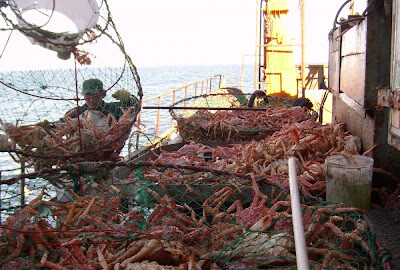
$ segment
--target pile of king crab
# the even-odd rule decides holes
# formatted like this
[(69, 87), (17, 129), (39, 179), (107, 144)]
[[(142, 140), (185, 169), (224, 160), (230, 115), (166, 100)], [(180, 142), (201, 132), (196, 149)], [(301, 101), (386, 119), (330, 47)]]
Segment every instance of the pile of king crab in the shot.
[[(153, 201), (145, 203), (135, 196), (128, 197), (131, 208), (121, 202), (126, 193), (122, 192), (117, 196), (104, 198), (104, 191), (94, 195), (80, 196), (74, 193), (75, 200), (65, 203), (44, 200), (45, 190), (26, 206), (7, 218), (6, 222), (0, 225), (0, 269), (13, 269), (33, 266), (48, 269), (162, 269), (202, 270), (243, 269), (291, 269), (296, 267), (296, 257), (290, 200), (288, 192), (288, 157), (296, 157), (298, 178), (302, 199), (301, 203), (307, 250), (310, 266), (315, 269), (367, 269), (381, 266), (378, 257), (376, 243), (365, 216), (365, 210), (322, 202), (326, 188), (324, 166), (325, 158), (332, 155), (348, 155), (359, 154), (361, 148), (360, 139), (350, 134), (341, 123), (323, 125), (307, 118), (300, 121), (281, 122), (278, 131), (260, 140), (213, 147), (191, 141), (175, 152), (162, 152), (156, 159), (147, 161), (155, 166), (137, 166), (124, 181), (131, 184), (144, 179), (163, 188), (165, 184), (181, 185), (194, 196), (193, 185), (206, 184), (214, 188), (214, 192), (202, 201), (198, 207), (175, 199), (166, 192), (162, 194), (144, 186), (135, 186), (140, 192), (152, 197)], [(251, 197), (236, 199), (238, 194), (244, 187), (251, 190)], [(260, 188), (263, 180), (269, 183), (271, 192), (267, 193)], [(220, 118), (219, 126), (210, 126), (208, 131), (216, 131), (225, 124)], [(212, 175), (217, 172), (228, 172), (219, 178)], [(240, 181), (234, 176), (243, 175)]]
[(207, 140), (234, 141), (242, 141), (254, 139), (261, 139), (266, 137), (274, 132), (279, 130), (286, 125), (309, 120), (314, 120), (314, 118), (307, 108), (303, 107), (294, 107), (290, 108), (282, 107), (270, 107), (260, 111), (246, 111), (224, 110), (214, 111), (200, 110), (190, 117), (181, 117), (176, 119), (178, 123), (177, 127), (180, 134), (186, 140), (192, 140), (203, 141)]
[[(347, 155), (358, 154), (361, 147), (360, 139), (346, 131), (343, 123), (323, 125), (310, 119), (310, 120), (285, 126), (280, 130), (262, 140), (214, 147), (192, 141), (182, 146), (179, 150), (170, 152), (164, 151), (154, 160), (154, 164), (170, 164), (188, 166), (204, 167), (247, 175), (251, 175), (267, 179), (289, 188), (288, 175), (288, 158), (294, 156), (297, 161), (297, 172), (300, 189), (306, 196), (324, 198), (326, 187), (324, 168), (325, 158), (332, 155)], [(189, 176), (183, 177), (177, 172), (160, 170), (156, 168), (147, 169), (145, 176), (161, 185), (166, 183), (179, 184), (185, 183), (202, 184), (199, 180), (207, 177), (202, 178)], [(212, 183), (208, 179), (206, 183), (211, 185), (220, 183)]]
[[(47, 168), (64, 163), (67, 158), (69, 163), (75, 163), (83, 161), (121, 160), (119, 154), (125, 143), (129, 135), (129, 131), (134, 123), (131, 116), (133, 107), (125, 110), (119, 121), (111, 114), (108, 115), (107, 127), (104, 129), (94, 126), (93, 122), (83, 117), (79, 119), (78, 118), (64, 117), (62, 122), (55, 122), (52, 127), (49, 123), (42, 122), (37, 124), (21, 126), (17, 124), (13, 124), (4, 122), (0, 119), (1, 128), (10, 139), (12, 148), (22, 151), (28, 158), (26, 167), (34, 166), (37, 171), (43, 168)], [(16, 162), (20, 162), (14, 156), (10, 154)]]
[[(26, 206), (7, 218), (0, 231), (0, 269), (20, 269), (33, 266), (48, 269), (183, 269), (187, 270), (258, 269), (276, 268), (281, 269), (290, 269), (296, 266), (295, 248), (289, 196), (286, 192), (271, 198), (260, 191), (257, 182), (253, 180), (251, 184), (253, 191), (253, 195), (248, 203), (239, 200), (228, 204), (228, 200), (235, 192), (234, 188), (228, 186), (219, 189), (202, 204), (202, 211), (195, 210), (185, 204), (179, 204), (171, 198), (148, 190), (157, 200), (148, 213), (137, 209), (122, 210), (119, 197), (105, 199), (101, 196), (76, 196), (75, 200), (65, 204), (44, 200), (45, 190)], [(302, 206), (304, 227), (309, 261), (311, 266), (316, 269), (354, 269), (374, 267), (378, 265), (375, 243), (362, 209), (342, 207), (341, 205), (321, 205), (303, 202)]]

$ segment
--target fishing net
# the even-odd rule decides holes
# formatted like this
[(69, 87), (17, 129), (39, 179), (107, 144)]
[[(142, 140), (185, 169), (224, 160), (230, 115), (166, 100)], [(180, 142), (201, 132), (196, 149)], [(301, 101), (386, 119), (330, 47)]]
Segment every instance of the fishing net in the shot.
[[(102, 171), (123, 167), (128, 169), (118, 182), (108, 175), (96, 182), (99, 188), (97, 194), (83, 196), (73, 193), (73, 199), (64, 203), (45, 199), (46, 193), (45, 189), (25, 207), (18, 210), (1, 225), (0, 238), (0, 265), (5, 269), (29, 267), (33, 266), (60, 269), (85, 267), (89, 269), (267, 269), (272, 268), (283, 269), (296, 267), (295, 247), (289, 194), (287, 190), (265, 179), (236, 174), (230, 172), (179, 165), (144, 162), (108, 162), (73, 165), (72, 171), (80, 171), (90, 175), (94, 169)], [(308, 255), (311, 268), (332, 269), (361, 269), (368, 268), (383, 269), (383, 262), (363, 210), (325, 203), (302, 196), (301, 203)], [(213, 193), (205, 194), (203, 198), (192, 195), (183, 197), (176, 194), (194, 194), (200, 182), (214, 188)], [(163, 190), (154, 172), (161, 170), (165, 172), (163, 181), (167, 189)], [(168, 189), (167, 184), (175, 185), (175, 194)]]
[(295, 156), (300, 161), (298, 170), (300, 191), (310, 196), (325, 198), (326, 184), (324, 165), (326, 157), (333, 155), (347, 155), (358, 154), (361, 148), (360, 139), (346, 131), (342, 123), (323, 125), (310, 119), (310, 120), (286, 126), (265, 139), (246, 143), (217, 144), (208, 142), (198, 143), (193, 141), (181, 146), (177, 149), (170, 149), (164, 148), (161, 152), (141, 157), (146, 160), (152, 160), (156, 163), (166, 163), (191, 166), (199, 166), (221, 170), (227, 170), (235, 173), (252, 174), (268, 178), (288, 188), (288, 157)]
[[(295, 100), (291, 99), (274, 97), (268, 97), (268, 104), (261, 107), (250, 110), (244, 105), (248, 102), (239, 102), (238, 98), (234, 95), (228, 94), (210, 94), (185, 99), (178, 102), (172, 106), (179, 107), (188, 104), (195, 109), (170, 109), (171, 116), (177, 121), (177, 128), (182, 138), (188, 141), (192, 140), (201, 141), (213, 140), (230, 142), (237, 141), (245, 141), (258, 140), (266, 137), (274, 132), (279, 130), (285, 125), (305, 121), (309, 119), (314, 119), (307, 108), (295, 107), (291, 108)], [(242, 99), (246, 96), (242, 94)]]
[[(62, 164), (84, 161), (121, 160), (119, 155), (135, 123), (142, 99), (142, 92), (139, 76), (135, 66), (126, 51), (122, 40), (113, 21), (106, 1), (80, 1), (66, 5), (58, 1), (38, 1), (30, 3), (16, 0), (9, 1), (0, 8), (0, 13), (8, 27), (5, 31), (17, 30), (37, 44), (57, 52), (62, 59), (54, 59), (50, 57), (53, 69), (38, 69), (26, 71), (24, 58), (11, 59), (18, 71), (0, 72), (0, 126), (9, 139), (1, 144), (0, 150), (15, 153), (14, 158), (18, 161), (27, 161), (26, 167), (34, 166), (36, 170)], [(77, 33), (61, 33), (48, 30), (46, 26), (51, 23), (58, 11), (77, 19)], [(37, 17), (47, 11), (46, 21), (43, 25), (29, 21), (26, 12), (28, 8)], [(36, 54), (37, 46), (27, 46), (26, 51), (33, 50), (29, 61), (43, 62), (48, 59), (40, 59), (40, 54)], [(74, 13), (73, 9), (78, 9), (79, 13)], [(85, 14), (83, 8), (89, 9)]]

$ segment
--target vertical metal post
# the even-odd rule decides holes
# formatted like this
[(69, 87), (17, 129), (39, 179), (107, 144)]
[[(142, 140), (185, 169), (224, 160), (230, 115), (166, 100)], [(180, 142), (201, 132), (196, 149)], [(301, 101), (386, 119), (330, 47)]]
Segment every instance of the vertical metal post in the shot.
[(212, 89), (212, 78), (210, 78), (210, 84), (209, 93), (211, 93)]
[(140, 112), (139, 110), (137, 121), (138, 125), (137, 126), (138, 131), (136, 137), (136, 150), (140, 149), (139, 148), (140, 131), (141, 115), (142, 115), (143, 107), (143, 103), (142, 101)]
[(184, 102), (184, 106), (185, 108), (187, 103), (186, 100), (188, 96), (188, 86), (185, 87)]
[(204, 87), (204, 79), (201, 83), (201, 95), (203, 95)]
[[(172, 104), (175, 104), (176, 100), (176, 90), (173, 91)], [(171, 129), (173, 126), (173, 121), (174, 121), (173, 117), (171, 117)], [(197, 84), (196, 85), (197, 87)]]
[(219, 88), (224, 88), (226, 87), (225, 82), (225, 76), (224, 74), (220, 74), (219, 77), (220, 78), (219, 83)]
[(26, 174), (25, 173), (25, 162), (23, 161), (21, 161), (21, 170), (20, 168), (21, 174), (20, 191), (21, 195), (20, 196), (20, 203), (21, 207), (24, 207), (25, 205), (25, 179), (22, 175)]
[(259, 40), (259, 36), (261, 23), (260, 14), (261, 10), (260, 9), (260, 0), (257, 0), (256, 7), (256, 34), (255, 51), (255, 55), (254, 78), (254, 90), (258, 89), (258, 74), (259, 66), (257, 62), (258, 58), (258, 53), (259, 45), (258, 47)]
[(195, 86), (195, 96), (197, 96), (198, 84), (196, 81)]
[(305, 97), (305, 0), (300, 0), (301, 6), (301, 72), (302, 90), (302, 97)]
[[(75, 90), (76, 110), (78, 125), (78, 132), (80, 148), (80, 151), (83, 151), (82, 139), (81, 132), (80, 116), (79, 111), (79, 101), (78, 88), (77, 69), (76, 63), (77, 61), (75, 56), (74, 61), (74, 70), (75, 86)], [(80, 186), (81, 188), (81, 184), (80, 182)]]
[(350, 2), (349, 10), (350, 12), (349, 11), (350, 15), (354, 15), (354, 0), (353, 0), (351, 1)]
[[(159, 135), (159, 129), (160, 119), (160, 115), (161, 109), (158, 109), (157, 114), (156, 132), (156, 137), (160, 136)], [(161, 99), (163, 98), (159, 97), (158, 100), (158, 107), (161, 107)]]
[[(83, 151), (82, 137), (81, 132), (81, 128), (79, 112), (79, 104), (78, 87), (77, 70), (77, 66), (76, 64), (77, 60), (75, 56), (74, 61), (74, 67), (75, 85), (76, 103), (76, 109), (78, 125), (78, 133), (79, 137), (80, 151)], [(82, 193), (83, 190), (82, 185), (81, 177), (79, 176), (78, 175), (79, 191)]]

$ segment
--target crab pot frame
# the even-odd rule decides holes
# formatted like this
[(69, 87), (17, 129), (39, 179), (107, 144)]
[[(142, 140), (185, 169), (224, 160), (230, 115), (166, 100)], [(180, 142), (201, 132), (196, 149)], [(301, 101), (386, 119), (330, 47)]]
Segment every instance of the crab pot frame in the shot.
[[(230, 142), (237, 141), (247, 141), (263, 139), (279, 130), (283, 123), (277, 123), (277, 117), (273, 117), (274, 113), (273, 108), (283, 110), (292, 106), (295, 99), (268, 96), (268, 104), (262, 104), (266, 111), (234, 111), (227, 111), (226, 108), (233, 107), (233, 108), (243, 106), (239, 101), (243, 98), (247, 99), (248, 94), (240, 94), (240, 96), (229, 94), (208, 94), (184, 99), (177, 102), (171, 107), (178, 107), (189, 103), (194, 107), (213, 107), (211, 108), (223, 107), (225, 110), (191, 110), (189, 106), (185, 110), (170, 109), (170, 114), (177, 123), (177, 128), (181, 136), (187, 141), (193, 140), (198, 141), (217, 140)], [(303, 118), (298, 119), (297, 121), (305, 120), (312, 117), (304, 111)], [(293, 115), (289, 113), (285, 119), (291, 119)], [(246, 126), (242, 125), (246, 122)]]

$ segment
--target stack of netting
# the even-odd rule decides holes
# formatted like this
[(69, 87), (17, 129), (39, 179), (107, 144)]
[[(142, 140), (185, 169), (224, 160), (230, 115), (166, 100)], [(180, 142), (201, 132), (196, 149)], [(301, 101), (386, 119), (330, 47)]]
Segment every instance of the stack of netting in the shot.
[[(182, 105), (190, 104), (189, 109), (170, 109), (171, 116), (177, 121), (177, 128), (181, 136), (186, 140), (207, 141), (211, 140), (226, 141), (250, 141), (264, 138), (286, 125), (313, 119), (308, 108), (292, 107), (294, 99), (273, 97), (268, 97), (268, 104), (258, 108), (252, 109), (246, 107), (246, 103), (240, 102), (241, 98), (247, 100), (245, 94), (237, 95), (217, 93), (217, 94), (203, 95), (182, 100), (172, 105), (178, 107)], [(197, 109), (190, 109), (190, 107), (197, 107)], [(206, 109), (199, 109), (201, 107)]]
[[(40, 45), (46, 44), (64, 57), (60, 59), (48, 57), (52, 64), (45, 69), (28, 70), (23, 57), (11, 60), (18, 71), (0, 72), (0, 130), (10, 139), (0, 143), (0, 151), (13, 153), (15, 161), (25, 161), (25, 167), (35, 166), (36, 170), (57, 165), (84, 161), (121, 160), (119, 154), (129, 136), (139, 111), (142, 95), (140, 80), (135, 66), (125, 50), (124, 45), (112, 19), (106, 0), (92, 1), (76, 1), (91, 10), (93, 18), (88, 17), (90, 24), (82, 26), (81, 38), (73, 43), (69, 37), (61, 38), (65, 33), (54, 33), (42, 28), (56, 20), (58, 8), (72, 10), (80, 7), (69, 8), (46, 1), (40, 1), (31, 5), (21, 3), (21, 1), (9, 1), (0, 7), (0, 14), (10, 28), (1, 30), (18, 30)], [(25, 11), (32, 8), (36, 16), (47, 16), (45, 25), (26, 24), (30, 21), (24, 17)], [(27, 51), (33, 51), (29, 57), (30, 61), (45, 62), (34, 50), (34, 45), (23, 49)], [(100, 47), (108, 48), (106, 52), (101, 53)], [(46, 3), (50, 5), (50, 10), (43, 8)], [(40, 10), (36, 10), (36, 5), (40, 5)], [(19, 26), (22, 20), (25, 27)], [(113, 62), (109, 63), (111, 53)], [(78, 16), (79, 12), (71, 15)], [(22, 8), (18, 5), (27, 5)], [(85, 23), (81, 18), (80, 23)]]
[[(203, 171), (199, 168), (149, 163), (119, 163), (114, 165), (131, 167), (132, 173), (125, 183), (112, 183), (115, 194), (106, 191), (105, 181), (98, 181), (97, 185), (102, 186), (97, 194), (82, 196), (73, 193), (74, 199), (66, 203), (44, 200), (45, 190), (25, 207), (18, 210), (1, 225), (0, 246), (0, 264), (4, 270), (34, 266), (55, 269), (156, 269), (288, 269), (296, 267), (295, 248), (289, 195), (286, 190), (270, 183), (265, 179), (253, 179), (220, 171)], [(302, 206), (307, 248), (310, 265), (313, 269), (353, 269), (384, 268), (378, 258), (377, 247), (363, 210), (318, 202), (302, 197)], [(173, 194), (154, 189), (154, 176), (145, 173), (155, 168), (165, 171), (169, 178), (166, 183), (174, 183), (178, 178), (203, 177), (214, 183), (220, 183), (230, 177), (230, 184), (209, 184), (215, 191), (200, 200), (175, 199)], [(179, 184), (175, 193), (195, 193), (196, 184)], [(129, 191), (136, 196), (124, 197)], [(137, 184), (133, 192), (131, 186)], [(240, 192), (248, 189), (252, 192)]]

